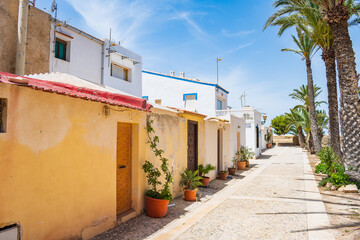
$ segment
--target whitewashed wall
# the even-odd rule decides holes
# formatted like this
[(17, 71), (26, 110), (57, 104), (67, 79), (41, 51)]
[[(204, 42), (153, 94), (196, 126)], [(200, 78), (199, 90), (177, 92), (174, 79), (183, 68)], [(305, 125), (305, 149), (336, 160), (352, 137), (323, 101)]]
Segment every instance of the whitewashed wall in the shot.
[(216, 92), (216, 86), (206, 84), (190, 80), (186, 78), (175, 77), (164, 74), (155, 73), (147, 71), (143, 71), (143, 91), (142, 95), (148, 97), (149, 102), (155, 102), (156, 99), (161, 99), (162, 105), (184, 109), (185, 107), (184, 94), (190, 94), (195, 93), (197, 94), (196, 107), (196, 112), (209, 116), (215, 116), (216, 104), (216, 99), (217, 95), (222, 98), (224, 107), (227, 106), (227, 93), (219, 88)]
[(65, 73), (96, 83), (100, 84), (101, 80), (101, 68), (102, 48), (102, 44), (85, 37), (63, 26), (57, 27), (57, 31), (63, 32), (63, 33), (72, 37), (73, 38), (69, 38), (61, 34), (56, 33), (56, 37), (69, 43), (68, 46), (70, 48), (68, 52), (69, 56), (68, 62), (61, 59), (55, 58), (54, 45), (54, 32), (53, 27), (51, 33), (50, 55), (49, 68), (49, 72), (60, 72)]
[[(65, 41), (68, 42), (68, 53), (69, 55), (67, 61), (61, 59), (55, 58), (54, 45), (54, 30), (52, 27), (51, 35), (49, 72), (60, 72), (69, 74), (98, 84), (102, 84), (101, 75), (102, 59), (104, 56), (104, 61), (103, 84), (138, 97), (142, 97), (142, 57), (118, 45), (112, 46), (110, 48), (113, 52), (109, 53), (109, 41), (104, 39), (104, 41), (91, 39), (65, 26), (57, 27), (57, 31), (64, 33), (65, 35), (56, 33), (56, 37)], [(129, 77), (129, 81), (125, 81), (111, 76), (111, 62), (128, 69)], [(102, 54), (103, 48), (104, 43), (104, 55)]]
[[(263, 132), (261, 130), (261, 113), (254, 109), (254, 107), (243, 107), (242, 109), (238, 110), (232, 110), (228, 112), (232, 115), (242, 118), (243, 118), (245, 113), (249, 115), (251, 119), (246, 119), (245, 127), (246, 129), (246, 146), (252, 149), (255, 153), (257, 157), (261, 155), (264, 136)], [(256, 147), (256, 128), (257, 124), (259, 127), (259, 148)]]
[[(110, 46), (118, 53), (110, 53), (110, 57), (105, 58), (104, 75), (104, 85), (112, 87), (128, 93), (138, 97), (142, 97), (142, 57), (118, 45), (114, 46)], [(111, 76), (111, 62), (125, 68), (129, 69), (129, 81), (125, 81), (121, 79)], [(106, 48), (108, 48), (108, 41), (106, 41)], [(122, 56), (130, 57), (128, 58), (123, 58)]]
[[(215, 121), (207, 120), (205, 123), (205, 139), (206, 143), (205, 158), (205, 164), (210, 164), (214, 166), (217, 166), (218, 162), (218, 144), (217, 140), (218, 128), (219, 127), (217, 122)], [(209, 177), (212, 179), (215, 179), (217, 175), (216, 170), (209, 173)]]

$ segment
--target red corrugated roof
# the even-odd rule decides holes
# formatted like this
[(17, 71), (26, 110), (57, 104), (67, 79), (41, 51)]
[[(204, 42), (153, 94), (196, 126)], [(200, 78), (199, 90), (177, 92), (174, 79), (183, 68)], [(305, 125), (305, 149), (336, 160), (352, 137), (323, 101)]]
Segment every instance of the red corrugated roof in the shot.
[(196, 112), (186, 110), (174, 107), (171, 107), (167, 106), (168, 108), (173, 109), (181, 113), (185, 113), (198, 116), (204, 118), (207, 116)]
[(148, 110), (153, 106), (147, 103), (146, 99), (138, 98), (130, 96), (103, 91), (91, 89), (90, 88), (78, 87), (73, 85), (49, 81), (47, 81), (26, 77), (20, 76), (4, 72), (0, 72), (0, 83), (12, 84), (26, 87), (30, 87), (36, 90), (40, 90), (69, 96), (108, 104), (113, 105), (146, 111), (150, 111)]

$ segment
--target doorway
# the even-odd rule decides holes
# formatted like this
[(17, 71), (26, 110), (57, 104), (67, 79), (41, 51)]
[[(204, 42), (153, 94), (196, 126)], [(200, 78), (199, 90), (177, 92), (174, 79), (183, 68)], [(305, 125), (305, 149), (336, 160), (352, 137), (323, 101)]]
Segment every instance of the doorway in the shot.
[(116, 198), (117, 196), (116, 202), (117, 214), (120, 214), (131, 209), (131, 168), (132, 136), (132, 125), (128, 123), (118, 123), (117, 128), (117, 151), (116, 155), (117, 161), (116, 168), (117, 166), (116, 177)]
[(198, 166), (198, 124), (197, 122), (188, 120), (188, 151), (187, 156), (188, 154), (187, 168), (192, 171), (193, 171), (197, 170)]

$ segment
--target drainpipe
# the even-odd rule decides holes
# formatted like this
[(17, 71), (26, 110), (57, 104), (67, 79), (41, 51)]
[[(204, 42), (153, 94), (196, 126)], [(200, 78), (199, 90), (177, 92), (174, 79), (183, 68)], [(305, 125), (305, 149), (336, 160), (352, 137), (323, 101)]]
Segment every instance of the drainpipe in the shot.
[(25, 71), (26, 49), (27, 32), (28, 18), (28, 0), (19, 0), (18, 24), (17, 46), (16, 59), (15, 74), (20, 75), (25, 75)]
[(106, 41), (104, 40), (102, 44), (102, 49), (101, 64), (101, 84), (104, 85), (104, 64), (105, 58), (104, 60), (105, 56), (105, 47)]

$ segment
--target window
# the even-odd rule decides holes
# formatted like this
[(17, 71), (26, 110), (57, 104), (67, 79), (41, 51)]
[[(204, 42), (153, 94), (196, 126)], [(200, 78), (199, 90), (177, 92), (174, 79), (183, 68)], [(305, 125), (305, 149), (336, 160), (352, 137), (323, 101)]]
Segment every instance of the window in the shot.
[(111, 76), (121, 79), (125, 81), (129, 81), (128, 74), (128, 69), (122, 67), (112, 63), (111, 66)]
[(161, 105), (161, 99), (156, 99), (155, 102), (155, 104)]
[(194, 112), (196, 111), (196, 107), (197, 93), (193, 93), (189, 94), (184, 94), (183, 97), (184, 102), (185, 100), (184, 106), (185, 104), (184, 108), (189, 111), (194, 111)]
[(56, 39), (55, 48), (55, 58), (61, 59), (63, 60), (67, 60), (67, 42), (59, 39)]
[(222, 101), (218, 99), (217, 98), (217, 102), (216, 109), (218, 110), (222, 110)]
[(7, 120), (7, 99), (0, 98), (0, 133), (4, 133), (6, 132)]
[(244, 113), (243, 116), (244, 119), (252, 119), (252, 118), (249, 113)]

